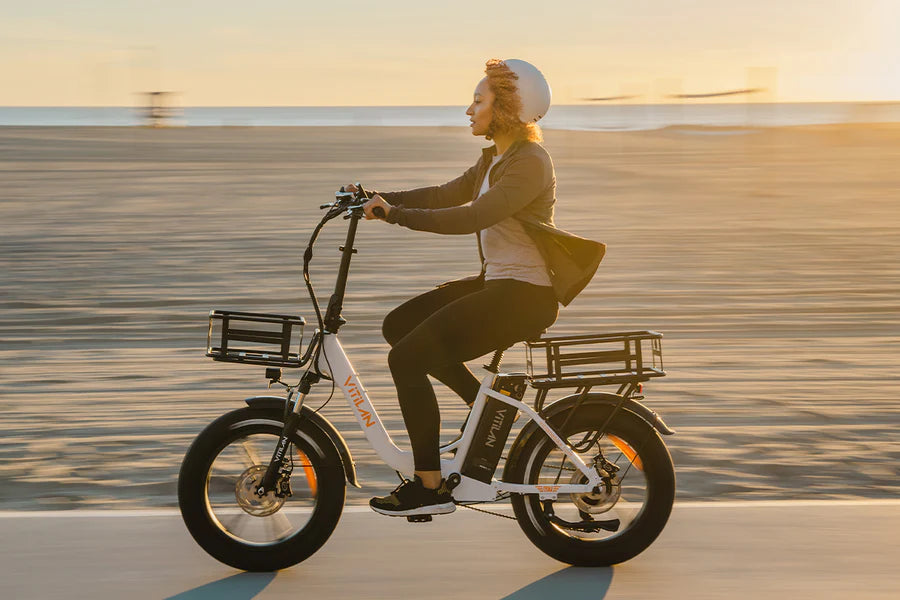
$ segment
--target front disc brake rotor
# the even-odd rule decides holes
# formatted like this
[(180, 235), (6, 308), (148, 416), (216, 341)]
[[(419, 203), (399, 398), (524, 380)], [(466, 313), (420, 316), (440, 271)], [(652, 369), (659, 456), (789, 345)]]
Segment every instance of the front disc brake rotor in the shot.
[(272, 492), (261, 498), (256, 494), (256, 490), (259, 486), (267, 469), (264, 465), (255, 465), (250, 467), (239, 476), (235, 486), (235, 494), (236, 500), (242, 510), (251, 515), (260, 517), (275, 514), (283, 505), (286, 499), (278, 497)]
[[(618, 502), (621, 492), (620, 482), (617, 475), (603, 477), (598, 493), (578, 494), (574, 493), (569, 495), (572, 501), (579, 510), (585, 513), (592, 514), (600, 514), (608, 511)], [(570, 479), (569, 483), (578, 485), (587, 483), (587, 478), (581, 473), (576, 471)]]

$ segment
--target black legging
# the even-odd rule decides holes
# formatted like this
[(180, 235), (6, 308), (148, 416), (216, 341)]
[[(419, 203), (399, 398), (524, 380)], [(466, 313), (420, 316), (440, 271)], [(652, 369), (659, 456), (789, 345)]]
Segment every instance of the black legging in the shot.
[(495, 350), (532, 337), (553, 324), (558, 314), (557, 301), (552, 289), (512, 279), (483, 281), (477, 280), (435, 289), (409, 300), (388, 314), (383, 323), (383, 335), (392, 348), (387, 359), (397, 390), (402, 414), (410, 437), (416, 471), (440, 471), (439, 444), (440, 418), (436, 396), (427, 375), (431, 374), (454, 391), (470, 406), (475, 400), (480, 382), (464, 363)]

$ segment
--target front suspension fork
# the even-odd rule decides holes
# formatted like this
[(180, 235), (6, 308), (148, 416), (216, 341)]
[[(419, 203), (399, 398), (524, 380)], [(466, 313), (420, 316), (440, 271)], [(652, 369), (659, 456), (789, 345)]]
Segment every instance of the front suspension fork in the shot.
[[(319, 378), (316, 374), (308, 371), (301, 380), (297, 388), (298, 396), (292, 408), (291, 400), (294, 390), (289, 391), (285, 405), (284, 426), (265, 474), (255, 492), (258, 497), (264, 497), (270, 492), (274, 492), (277, 497), (288, 497), (292, 495), (290, 484), (290, 476), (293, 469), (293, 460), (288, 454), (288, 449), (290, 442), (290, 433), (297, 430), (302, 419), (301, 414), (302, 405), (312, 386)], [(303, 460), (306, 469), (307, 460)]]

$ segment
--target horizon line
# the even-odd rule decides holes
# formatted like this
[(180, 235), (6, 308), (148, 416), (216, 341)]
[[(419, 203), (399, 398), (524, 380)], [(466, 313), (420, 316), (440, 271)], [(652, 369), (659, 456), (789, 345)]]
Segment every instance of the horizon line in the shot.
[[(708, 101), (692, 102), (688, 101), (650, 102), (615, 102), (601, 103), (588, 101), (576, 103), (556, 104), (551, 106), (551, 112), (553, 107), (594, 106), (673, 106), (696, 105), (773, 105), (796, 104), (878, 104), (883, 105), (900, 104), (900, 99), (895, 100), (800, 100), (778, 101), (749, 101), (745, 102), (731, 101), (712, 102)], [(199, 104), (197, 105), (168, 106), (173, 109), (196, 108), (465, 108), (466, 105), (446, 104), (347, 105), (260, 104), (232, 105)], [(0, 104), (0, 109), (11, 108), (31, 109), (38, 108), (120, 108), (139, 109), (146, 108), (148, 105), (129, 105), (37, 104), (33, 105), (13, 104), (8, 105)]]

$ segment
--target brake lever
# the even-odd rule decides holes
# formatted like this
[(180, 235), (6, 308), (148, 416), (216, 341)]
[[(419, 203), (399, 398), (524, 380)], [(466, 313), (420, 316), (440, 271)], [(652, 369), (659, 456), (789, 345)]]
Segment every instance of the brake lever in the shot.
[[(352, 218), (354, 215), (354, 213), (363, 212), (363, 205), (356, 205), (347, 208), (346, 213), (343, 218), (346, 220)], [(363, 216), (362, 214), (358, 216)]]

